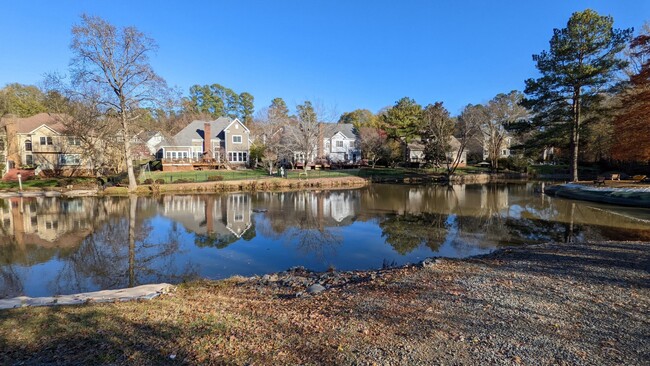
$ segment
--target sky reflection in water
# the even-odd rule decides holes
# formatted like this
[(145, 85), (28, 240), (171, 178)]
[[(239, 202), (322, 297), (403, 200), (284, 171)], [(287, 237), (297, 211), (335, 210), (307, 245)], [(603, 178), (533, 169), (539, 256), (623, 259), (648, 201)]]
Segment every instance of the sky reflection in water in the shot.
[(370, 269), (416, 262), (431, 256), (462, 257), (486, 253), (503, 246), (552, 241), (587, 240), (650, 240), (650, 210), (622, 208), (553, 198), (539, 194), (539, 183), (481, 185), (429, 186), (375, 185), (363, 189), (334, 191), (238, 193), (219, 195), (173, 195), (158, 197), (121, 197), (65, 199), (49, 198), (16, 198), (0, 200), (0, 298), (22, 295), (41, 296), (126, 287), (155, 282), (180, 282), (197, 277), (224, 278), (237, 274), (245, 276), (280, 271), (298, 265), (321, 271), (331, 266), (339, 270)]

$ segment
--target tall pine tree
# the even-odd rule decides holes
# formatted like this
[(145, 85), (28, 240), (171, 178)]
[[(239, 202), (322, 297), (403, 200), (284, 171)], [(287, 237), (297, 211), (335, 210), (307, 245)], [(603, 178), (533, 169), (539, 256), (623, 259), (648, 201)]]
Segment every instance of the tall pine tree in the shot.
[(573, 181), (578, 181), (578, 160), (581, 123), (586, 108), (595, 108), (599, 103), (601, 94), (613, 83), (615, 73), (625, 66), (626, 62), (617, 56), (623, 49), (632, 32), (631, 28), (623, 30), (613, 28), (613, 18), (609, 16), (601, 16), (591, 9), (572, 14), (565, 28), (555, 30), (550, 42), (550, 50), (532, 56), (541, 75), (538, 79), (526, 79), (526, 99), (523, 104), (532, 110), (536, 119), (542, 126), (563, 123), (570, 126), (570, 167)]

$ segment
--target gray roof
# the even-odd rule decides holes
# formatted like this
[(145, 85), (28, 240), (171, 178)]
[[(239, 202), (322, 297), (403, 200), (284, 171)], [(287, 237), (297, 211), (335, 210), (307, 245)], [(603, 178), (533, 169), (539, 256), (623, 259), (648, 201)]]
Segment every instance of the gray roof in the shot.
[(192, 146), (192, 139), (197, 139), (204, 140), (204, 129), (205, 123), (209, 123), (211, 126), (211, 138), (216, 138), (233, 120), (226, 117), (221, 117), (213, 121), (194, 120), (185, 127), (170, 139), (164, 139), (157, 145), (158, 147), (167, 146)]
[(355, 132), (357, 131), (352, 124), (338, 123), (324, 123), (325, 129), (324, 128), (325, 137), (330, 138), (334, 136), (338, 132), (340, 132), (347, 138), (353, 139), (357, 137)]
[(141, 139), (145, 142), (156, 136), (156, 135), (160, 133), (159, 131), (150, 130), (148, 131), (144, 130), (146, 131), (142, 131), (138, 134), (135, 136)]

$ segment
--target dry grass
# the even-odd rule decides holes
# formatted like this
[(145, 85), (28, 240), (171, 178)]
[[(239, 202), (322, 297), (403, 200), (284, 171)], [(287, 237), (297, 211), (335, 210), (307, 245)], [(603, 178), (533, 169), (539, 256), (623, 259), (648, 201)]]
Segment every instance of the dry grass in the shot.
[(643, 364), (650, 355), (647, 328), (650, 323), (650, 296), (647, 267), (650, 243), (605, 243), (589, 245), (567, 244), (503, 252), (491, 257), (466, 260), (445, 260), (429, 268), (411, 267), (386, 270), (369, 280), (330, 289), (316, 296), (295, 297), (295, 290), (235, 278), (224, 281), (202, 281), (179, 286), (175, 292), (150, 301), (62, 307), (16, 309), (0, 312), (0, 364), (233, 364), (237, 365), (346, 364), (483, 364)]

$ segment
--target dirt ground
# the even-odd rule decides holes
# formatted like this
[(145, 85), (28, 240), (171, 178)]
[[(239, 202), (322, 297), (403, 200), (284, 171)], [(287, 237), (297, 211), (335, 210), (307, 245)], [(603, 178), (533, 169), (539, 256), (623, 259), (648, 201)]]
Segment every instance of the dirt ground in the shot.
[(176, 291), (150, 301), (16, 309), (0, 312), (0, 363), (9, 365), (118, 364), (351, 365), (646, 365), (650, 359), (650, 244), (635, 242), (607, 242), (582, 244), (551, 244), (503, 250), (488, 256), (461, 260), (430, 260), (418, 265), (367, 272), (344, 272), (312, 273), (301, 268), (262, 277), (196, 282), (179, 286)]

